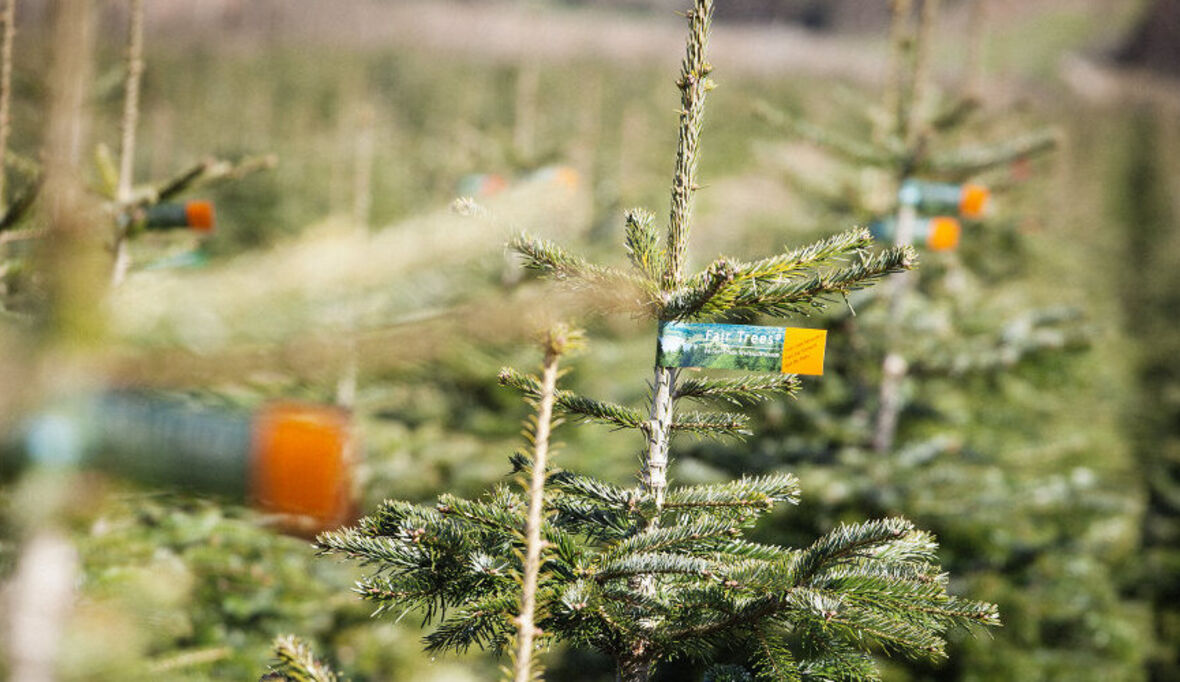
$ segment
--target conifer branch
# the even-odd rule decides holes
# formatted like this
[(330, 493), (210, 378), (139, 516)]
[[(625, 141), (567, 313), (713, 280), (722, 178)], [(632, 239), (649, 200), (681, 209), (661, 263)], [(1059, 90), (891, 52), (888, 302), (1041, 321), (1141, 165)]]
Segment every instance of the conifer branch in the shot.
[(566, 493), (595, 503), (614, 507), (625, 508), (631, 505), (635, 496), (633, 490), (627, 490), (584, 475), (562, 470), (556, 470), (551, 476), (550, 481), (552, 485)]
[(677, 152), (673, 179), (667, 251), (669, 257), (664, 276), (664, 286), (671, 289), (681, 285), (685, 265), (693, 195), (697, 188), (696, 174), (699, 161), (699, 141), (702, 128), (706, 95), (716, 85), (709, 77), (712, 67), (707, 60), (707, 49), (713, 9), (713, 0), (695, 0), (693, 9), (688, 12), (689, 30), (686, 53), (682, 63), (681, 74), (677, 84), (681, 91), (682, 109), (680, 113)]
[(755, 668), (759, 678), (768, 682), (800, 682), (802, 679), (798, 665), (788, 646), (778, 634), (769, 632), (764, 628), (756, 628), (753, 637), (760, 655), (756, 661)]
[(547, 240), (537, 239), (523, 232), (514, 236), (509, 242), (509, 248), (524, 256), (524, 268), (538, 271), (549, 277), (561, 281), (581, 281), (587, 284), (597, 284), (618, 279), (626, 279), (625, 275), (612, 269), (592, 264), (583, 258), (568, 252), (558, 245)]
[(707, 540), (714, 539), (730, 538), (741, 531), (731, 523), (716, 519), (705, 519), (686, 524), (663, 528), (647, 529), (615, 545), (600, 556), (599, 561), (610, 562), (628, 555), (647, 553), (655, 553), (673, 549), (683, 545), (690, 545), (694, 553), (700, 554), (707, 553), (711, 548)]
[(636, 553), (614, 560), (605, 562), (594, 572), (593, 577), (598, 582), (644, 575), (684, 575), (701, 577), (715, 574), (718, 568), (714, 562), (705, 559), (669, 553)]
[(776, 169), (786, 184), (798, 194), (818, 204), (826, 211), (837, 215), (860, 214), (870, 213), (861, 200), (858, 189), (848, 182), (843, 182), (835, 186), (819, 182), (799, 171), (788, 166)]
[(882, 678), (871, 656), (861, 651), (854, 649), (846, 642), (833, 638), (829, 635), (822, 638), (822, 649), (827, 655), (812, 657), (800, 661), (800, 672), (806, 680), (840, 680), (850, 682), (881, 682)]
[(734, 277), (744, 284), (755, 286), (764, 283), (773, 283), (789, 277), (796, 277), (821, 268), (835, 266), (850, 256), (867, 248), (873, 244), (872, 236), (865, 227), (848, 230), (811, 244), (781, 254), (738, 266)]
[(703, 682), (754, 682), (753, 678), (741, 666), (730, 664), (718, 664), (710, 667), (704, 675)]
[(693, 278), (669, 297), (660, 318), (665, 320), (684, 319), (691, 319), (695, 317), (705, 317), (723, 312), (727, 309), (728, 297), (721, 293), (733, 283), (735, 276), (735, 268), (727, 259), (718, 259), (706, 271)]
[(578, 395), (565, 391), (561, 391), (558, 396), (556, 407), (562, 412), (590, 421), (594, 421), (613, 425), (620, 428), (642, 428), (645, 422), (642, 415), (639, 411), (613, 403), (598, 400)]
[(307, 645), (293, 635), (281, 635), (275, 639), (273, 644), (275, 660), (270, 669), (270, 673), (261, 679), (266, 680), (276, 679), (292, 682), (337, 682), (338, 677), (331, 669), (318, 660)]
[(511, 609), (515, 606), (516, 596), (511, 594), (495, 594), (468, 603), (453, 616), (445, 619), (436, 629), (424, 638), (427, 652), (448, 651), (465, 652), (473, 645), (482, 649), (490, 648), (498, 654), (511, 634)]
[(388, 537), (373, 537), (347, 531), (333, 531), (320, 534), (317, 538), (316, 545), (321, 555), (340, 554), (347, 558), (357, 560), (363, 565), (380, 565), (386, 568), (412, 569), (418, 566), (421, 553), (412, 549), (399, 539)]
[(751, 434), (748, 428), (749, 418), (745, 415), (733, 413), (718, 413), (688, 412), (675, 415), (670, 425), (672, 431), (688, 431), (713, 436), (730, 436), (739, 437)]
[(633, 510), (639, 507), (638, 502), (623, 509), (605, 507), (580, 499), (573, 499), (564, 496), (553, 501), (554, 508), (557, 512), (556, 520), (572, 532), (579, 533), (599, 541), (616, 540), (630, 535), (635, 531)]
[(222, 181), (239, 179), (253, 173), (274, 168), (278, 162), (277, 156), (267, 155), (246, 157), (236, 161), (228, 161), (209, 158), (198, 162), (169, 179), (159, 183), (140, 198), (139, 204), (149, 204), (170, 199), (192, 188)]
[[(550, 467), (546, 472), (548, 484), (565, 495), (575, 498), (582, 502), (616, 508), (622, 510), (632, 507), (636, 501), (635, 489), (625, 489), (588, 476), (561, 469)], [(514, 473), (526, 472), (531, 475), (532, 465), (523, 453), (517, 452), (510, 459)], [(554, 501), (567, 504), (572, 501), (563, 497)]]
[(777, 110), (761, 99), (753, 105), (758, 116), (774, 127), (788, 134), (834, 154), (853, 164), (877, 167), (886, 167), (894, 161), (893, 155), (828, 129), (816, 125), (800, 117)]
[(525, 511), (522, 499), (503, 488), (499, 488), (489, 501), (467, 500), (448, 493), (440, 495), (436, 510), (445, 517), (457, 517), (493, 532), (513, 534), (518, 533), (525, 527)]
[(653, 282), (658, 282), (667, 266), (667, 255), (660, 242), (660, 236), (654, 224), (655, 215), (643, 209), (633, 209), (625, 212), (625, 245), (628, 256), (632, 264), (644, 277)]
[(888, 518), (875, 521), (852, 525), (842, 524), (816, 541), (800, 555), (794, 579), (797, 584), (804, 584), (830, 562), (854, 556), (858, 553), (877, 548), (888, 542), (899, 540), (914, 530), (913, 524), (905, 519), (897, 518)]
[(933, 130), (941, 132), (953, 129), (961, 125), (980, 109), (981, 105), (980, 101), (974, 97), (968, 96), (958, 98), (931, 119), (930, 125)]
[(533, 453), (528, 491), (529, 501), (524, 536), (526, 550), (523, 569), (519, 613), (517, 619), (516, 648), (514, 660), (514, 682), (530, 682), (533, 678), (533, 641), (538, 632), (535, 626), (535, 615), (537, 607), (537, 590), (542, 548), (541, 530), (544, 514), (543, 507), (549, 439), (555, 400), (559, 358), (580, 339), (581, 334), (562, 325), (558, 325), (548, 331), (543, 344), (544, 356), (537, 406), (536, 427), (532, 435)]
[(669, 491), (666, 503), (666, 508), (675, 510), (688, 509), (747, 508), (768, 510), (778, 503), (798, 504), (800, 490), (798, 479), (791, 473), (757, 477), (747, 477), (717, 485), (707, 485), (675, 488)]
[(760, 286), (744, 284), (735, 297), (731, 312), (750, 312), (782, 317), (798, 314), (806, 314), (825, 306), (824, 297), (835, 294), (844, 294), (864, 287), (887, 275), (914, 268), (918, 256), (911, 246), (899, 246), (886, 249), (875, 255), (863, 257), (853, 264), (806, 278), (789, 280)]
[(601, 294), (605, 307), (637, 311), (650, 309), (655, 296), (655, 286), (643, 278), (614, 268), (592, 264), (583, 258), (568, 252), (558, 245), (549, 241), (534, 238), (526, 233), (520, 233), (509, 241), (508, 247), (522, 256), (524, 260), (524, 267), (575, 288), (590, 288)]
[(993, 146), (983, 147), (968, 147), (940, 154), (933, 154), (927, 164), (930, 172), (954, 178), (963, 178), (978, 174), (1021, 159), (1032, 158), (1053, 150), (1061, 143), (1061, 133), (1054, 129), (1033, 132)]
[(794, 396), (799, 390), (801, 383), (797, 375), (788, 374), (761, 376), (754, 375), (731, 379), (717, 379), (706, 377), (695, 377), (685, 380), (678, 385), (674, 393), (674, 399), (686, 398), (698, 400), (715, 400), (741, 407), (747, 407), (770, 400), (781, 395)]
[[(586, 397), (564, 390), (557, 390), (555, 400), (555, 408), (562, 413), (573, 415), (585, 420), (611, 424), (621, 428), (640, 428), (646, 423), (639, 411), (619, 405)], [(511, 368), (502, 368), (498, 376), (500, 385), (512, 388), (535, 400), (540, 398), (542, 391), (542, 383), (535, 377), (522, 374)]]
[(394, 500), (384, 500), (371, 515), (362, 519), (354, 532), (370, 537), (390, 536), (399, 534), (407, 527), (417, 528), (440, 523), (444, 517), (435, 510), (407, 502)]
[(169, 199), (181, 193), (196, 183), (198, 179), (204, 176), (215, 163), (213, 159), (204, 159), (182, 171), (175, 176), (158, 184), (153, 193), (154, 197), (162, 201)]
[(883, 646), (887, 650), (906, 654), (912, 658), (926, 658), (930, 660), (938, 660), (946, 658), (945, 641), (935, 633), (925, 628), (885, 616), (877, 610), (845, 608), (833, 613), (824, 614), (829, 627), (837, 631), (844, 630), (843, 634), (847, 639), (867, 638)]

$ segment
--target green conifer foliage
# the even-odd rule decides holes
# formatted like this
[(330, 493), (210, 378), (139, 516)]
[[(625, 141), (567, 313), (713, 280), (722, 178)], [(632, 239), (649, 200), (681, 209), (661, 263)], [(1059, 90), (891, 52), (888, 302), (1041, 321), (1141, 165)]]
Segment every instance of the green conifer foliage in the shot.
[[(579, 420), (638, 431), (644, 442), (638, 486), (620, 486), (556, 467), (546, 472), (544, 538), (547, 543), (537, 589), (539, 644), (558, 642), (601, 651), (614, 660), (619, 681), (646, 681), (660, 664), (676, 658), (714, 659), (718, 647), (741, 647), (755, 664), (754, 675), (767, 680), (878, 679), (869, 651), (877, 649), (930, 660), (944, 656), (944, 633), (955, 624), (998, 624), (996, 607), (951, 596), (935, 555), (935, 539), (900, 517), (841, 525), (800, 550), (755, 542), (745, 537), (757, 520), (783, 503), (796, 504), (800, 492), (795, 477), (786, 473), (700, 486), (668, 486), (670, 444), (678, 431), (718, 437), (746, 433), (748, 419), (740, 413), (679, 410), (681, 399), (744, 405), (798, 388), (793, 377), (682, 380), (678, 369), (655, 367), (647, 412), (558, 391), (554, 410)], [(904, 245), (869, 254), (869, 234), (863, 229), (749, 263), (720, 258), (695, 275), (685, 272), (705, 100), (713, 85), (706, 53), (713, 2), (697, 0), (687, 14), (690, 36), (679, 82), (682, 104), (668, 230), (662, 237), (649, 214), (635, 210), (626, 216), (626, 243), (631, 269), (594, 264), (557, 246), (522, 234), (511, 243), (529, 268), (572, 286), (602, 291), (604, 305), (659, 321), (798, 316), (915, 263), (914, 251)], [(417, 611), (435, 626), (425, 639), (427, 650), (506, 649), (515, 631), (526, 502), (520, 492), (500, 486), (476, 501), (443, 494), (433, 508), (388, 500), (356, 527), (319, 536), (320, 549), (373, 567), (356, 591), (383, 612)], [(540, 379), (504, 369), (500, 381), (535, 399), (541, 391)], [(710, 673), (713, 679), (742, 679), (746, 672), (730, 667)], [(517, 456), (514, 467), (527, 473), (532, 462)]]
[(307, 645), (294, 636), (286, 635), (276, 638), (274, 643), (275, 661), (268, 673), (261, 678), (260, 682), (337, 682), (339, 678), (331, 669), (318, 660)]
[[(835, 309), (828, 372), (819, 385), (788, 404), (767, 403), (755, 417), (755, 438), (741, 450), (703, 442), (687, 454), (724, 472), (742, 471), (768, 475), (790, 468), (816, 494), (761, 538), (787, 542), (822, 532), (850, 518), (901, 513), (938, 532), (950, 572), (1001, 605), (1007, 626), (994, 637), (961, 642), (950, 665), (893, 665), (889, 679), (1125, 679), (1139, 662), (1134, 608), (1120, 603), (1111, 558), (1117, 545), (1100, 529), (1114, 525), (1129, 529), (1130, 508), (1125, 495), (1103, 480), (1114, 459), (1068, 418), (1067, 396), (1095, 390), (1079, 352), (1088, 342), (1079, 311), (1059, 303), (1038, 309), (1030, 299), (1027, 242), (1004, 222), (1016, 223), (1005, 207), (1021, 202), (1006, 166), (1052, 150), (1059, 135), (1051, 129), (1026, 134), (988, 115), (977, 95), (943, 94), (924, 85), (937, 1), (923, 0), (917, 31), (910, 26), (915, 2), (895, 0), (893, 69), (883, 106), (857, 101), (857, 127), (824, 126), (763, 104), (760, 113), (777, 130), (817, 148), (846, 170), (834, 184), (784, 168), (788, 182), (833, 222), (863, 222), (897, 211), (898, 185), (910, 177), (935, 182), (981, 181), (1001, 190), (1001, 209), (982, 222), (965, 224), (961, 251), (927, 256), (921, 274), (852, 297), (856, 313)], [(893, 381), (893, 425), (887, 438), (879, 438), (887, 384)], [(860, 136), (866, 115), (876, 124), (874, 134)], [(890, 354), (901, 362), (881, 362)]]

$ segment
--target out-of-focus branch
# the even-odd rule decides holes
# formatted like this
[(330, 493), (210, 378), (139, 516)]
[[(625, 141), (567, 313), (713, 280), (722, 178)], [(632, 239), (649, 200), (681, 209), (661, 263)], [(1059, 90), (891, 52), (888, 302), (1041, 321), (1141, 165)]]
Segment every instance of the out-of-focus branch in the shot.
[[(131, 0), (128, 12), (128, 42), (124, 91), (124, 104), (121, 125), (120, 163), (116, 191), (116, 201), (122, 206), (128, 204), (132, 198), (134, 159), (139, 110), (140, 86), (144, 67), (143, 52), (143, 33), (144, 13), (143, 0)], [(123, 280), (130, 265), (130, 257), (127, 251), (126, 236), (121, 229), (115, 237), (114, 250), (114, 262), (111, 279), (112, 286), (118, 286)]]
[(0, 31), (0, 214), (6, 213), (7, 204), (5, 196), (6, 184), (6, 166), (7, 146), (10, 129), (11, 78), (13, 55), (13, 45), (15, 38), (15, 16), (16, 0), (5, 0), (0, 16), (3, 25)]

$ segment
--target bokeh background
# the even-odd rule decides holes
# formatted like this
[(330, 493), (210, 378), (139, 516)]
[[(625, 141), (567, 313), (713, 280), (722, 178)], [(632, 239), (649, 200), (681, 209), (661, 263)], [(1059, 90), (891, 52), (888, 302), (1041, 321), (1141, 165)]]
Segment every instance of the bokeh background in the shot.
[[(495, 382), (500, 365), (535, 365), (529, 330), (553, 306), (587, 326), (592, 341), (569, 377), (581, 390), (638, 405), (651, 362), (652, 331), (637, 321), (597, 318), (522, 279), (501, 248), (509, 227), (527, 227), (621, 262), (622, 210), (638, 205), (666, 211), (678, 106), (674, 81), (683, 42), (678, 0), (198, 0), (149, 0), (136, 178), (166, 178), (204, 157), (276, 156), (275, 168), (201, 190), (217, 206), (219, 230), (199, 247), (206, 266), (189, 271), (162, 267), (196, 246), (188, 237), (133, 243), (133, 274), (112, 300), (102, 375), (204, 404), (252, 409), (276, 397), (335, 403), (355, 361), (354, 415), (363, 443), (361, 509), (390, 496), (429, 503), (442, 490), (471, 496), (504, 479), (527, 407)], [(807, 380), (812, 397), (758, 408), (758, 435), (746, 442), (683, 442), (672, 473), (683, 483), (784, 469), (801, 475), (805, 502), (772, 518), (759, 534), (800, 545), (844, 519), (901, 511), (939, 533), (954, 592), (1000, 603), (1004, 629), (953, 635), (950, 661), (939, 666), (884, 659), (887, 680), (1180, 680), (1180, 112), (1180, 2), (1170, 0), (988, 0), (981, 15), (972, 0), (947, 0), (934, 35), (933, 80), (949, 98), (977, 75), (982, 107), (963, 142), (999, 143), (1030, 127), (1057, 126), (1064, 141), (1053, 154), (997, 175), (996, 211), (953, 256), (925, 255), (923, 268), (942, 274), (969, 267), (974, 289), (936, 288), (930, 297), (967, 309), (970, 325), (946, 329), (943, 317), (914, 332), (929, 351), (932, 378), (915, 380), (909, 448), (887, 462), (850, 461), (839, 445), (856, 385), (837, 376)], [(349, 591), (355, 568), (317, 557), (306, 540), (279, 534), (248, 509), (97, 477), (74, 489), (62, 521), (81, 564), (59, 655), (59, 679), (255, 679), (264, 672), (276, 633), (299, 634), (354, 680), (464, 681), (494, 679), (499, 661), (481, 652), (430, 659), (420, 653), (417, 617), (373, 619)], [(692, 253), (698, 266), (720, 251), (740, 258), (849, 228), (855, 219), (817, 208), (797, 181), (847, 182), (823, 157), (754, 115), (758, 99), (862, 137), (887, 78), (889, 10), (885, 0), (720, 0), (711, 58), (720, 86), (709, 101)], [(45, 139), (53, 2), (18, 4), (10, 146), (19, 159), (36, 160)], [(108, 0), (96, 3), (86, 150), (119, 141), (127, 7)], [(630, 482), (639, 446), (625, 434), (566, 426), (558, 464)], [(0, 490), (0, 576), (12, 576), (41, 497), (27, 480), (13, 479)], [(36, 362), (22, 342), (21, 292), (35, 287), (34, 272), (0, 269), (9, 363)], [(546, 657), (554, 680), (611, 680), (608, 661), (556, 649)], [(971, 359), (1026, 337), (1041, 313), (1066, 316), (1070, 329), (970, 371)], [(20, 384), (5, 382), (7, 430), (30, 408)], [(874, 345), (839, 343), (838, 368)], [(688, 665), (666, 669), (661, 680), (696, 680), (700, 673)], [(969, 74), (971, 45), (983, 35), (978, 74)], [(380, 244), (359, 263), (357, 234)], [(478, 207), (448, 208), (460, 195), (474, 195)], [(363, 339), (342, 342), (344, 328), (364, 330)], [(328, 274), (304, 279), (309, 261)]]

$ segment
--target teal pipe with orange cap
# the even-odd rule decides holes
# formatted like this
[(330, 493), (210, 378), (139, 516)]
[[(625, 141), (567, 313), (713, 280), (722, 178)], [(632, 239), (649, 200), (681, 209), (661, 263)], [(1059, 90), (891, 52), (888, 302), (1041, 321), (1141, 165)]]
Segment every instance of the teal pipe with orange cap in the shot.
[(986, 187), (976, 184), (954, 184), (930, 182), (913, 179), (909, 179), (902, 184), (899, 190), (898, 199), (901, 204), (914, 206), (922, 213), (935, 213), (951, 210), (956, 211), (960, 217), (970, 219), (979, 219), (985, 215), (990, 197), (990, 192)]
[(180, 400), (133, 391), (107, 391), (37, 415), (24, 427), (19, 452), (8, 457), (22, 457), (26, 466), (90, 468), (143, 484), (214, 495), (249, 504), (264, 512), (284, 515), (287, 528), (308, 533), (334, 528), (354, 519), (352, 423), (348, 412), (334, 407), (291, 402), (274, 403), (252, 412), (221, 408), (197, 407)]
[(144, 227), (149, 230), (167, 230), (181, 228), (187, 228), (204, 233), (212, 232), (215, 228), (216, 219), (213, 204), (205, 200), (192, 200), (182, 203), (160, 203), (147, 207), (144, 213)]
[[(956, 249), (960, 241), (961, 225), (957, 219), (947, 216), (937, 216), (929, 218), (919, 218), (915, 221), (913, 237), (915, 244), (929, 249), (933, 251), (950, 251)], [(896, 231), (896, 221), (893, 217), (874, 221), (869, 226), (870, 232), (874, 239), (890, 243), (894, 242)]]

